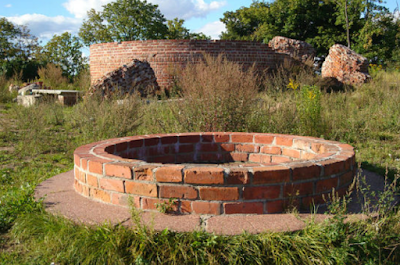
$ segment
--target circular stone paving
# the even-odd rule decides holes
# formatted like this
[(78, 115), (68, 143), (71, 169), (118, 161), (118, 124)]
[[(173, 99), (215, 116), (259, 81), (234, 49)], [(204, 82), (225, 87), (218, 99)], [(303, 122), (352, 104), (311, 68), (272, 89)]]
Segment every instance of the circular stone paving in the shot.
[(289, 206), (307, 207), (324, 203), (323, 196), (332, 193), (333, 188), (341, 195), (345, 193), (353, 179), (356, 171), (354, 149), (349, 145), (317, 138), (276, 134), (215, 132), (217, 133), (191, 133), (144, 135), (105, 140), (78, 147), (74, 153), (75, 168), (74, 173), (74, 186), (76, 192), (94, 201), (126, 207), (130, 197), (134, 207), (146, 211), (159, 211), (163, 206), (169, 208), (173, 213), (186, 215), (191, 214), (201, 215), (260, 214), (281, 213)]

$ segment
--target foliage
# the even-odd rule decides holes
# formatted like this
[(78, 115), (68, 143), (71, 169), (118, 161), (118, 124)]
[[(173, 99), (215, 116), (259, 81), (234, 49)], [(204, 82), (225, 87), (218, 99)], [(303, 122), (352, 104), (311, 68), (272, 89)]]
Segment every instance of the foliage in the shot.
[(30, 33), (29, 29), (25, 26), (19, 26), (14, 24), (2, 16), (0, 19), (0, 75), (5, 74), (8, 79), (15, 74), (22, 71), (23, 75), (23, 80), (34, 79), (36, 76), (36, 71), (40, 63), (34, 59), (37, 53), (40, 49), (37, 38)]
[(347, 44), (345, 12), (345, 1), (347, 5), (351, 46), (354, 50), (372, 60), (381, 62), (391, 60), (392, 53), (398, 46), (400, 38), (398, 33), (399, 21), (387, 9), (380, 5), (381, 1), (360, 0), (319, 1), (315, 0), (275, 0), (274, 2), (254, 1), (250, 7), (243, 7), (233, 12), (226, 12), (221, 20), (226, 25), (227, 31), (222, 34), (222, 39), (233, 39), (254, 40), (268, 42), (275, 36), (283, 36), (308, 42), (316, 48), (318, 54), (326, 54), (329, 48), (336, 43)]
[(79, 75), (79, 74), (86, 66), (87, 58), (83, 57), (81, 49), (83, 46), (79, 38), (75, 36), (72, 36), (69, 32), (65, 32), (60, 35), (54, 35), (50, 41), (45, 45), (42, 54), (42, 60), (48, 63), (51, 63), (59, 66), (62, 70), (64, 75), (71, 80), (75, 76)]
[(118, 0), (104, 6), (103, 11), (98, 12), (92, 9), (88, 12), (88, 17), (83, 23), (79, 31), (79, 35), (83, 41), (84, 44), (88, 46), (95, 43), (136, 40), (157, 39), (161, 39), (165, 38), (168, 32), (168, 27), (164, 24), (166, 20), (156, 5), (149, 3), (145, 0)]
[(184, 20), (182, 19), (175, 18), (172, 20), (168, 20), (167, 23), (168, 28), (168, 32), (166, 36), (167, 39), (193, 39), (202, 40), (209, 39), (211, 38), (207, 36), (202, 33), (190, 33), (189, 29), (188, 29), (183, 26)]
[(40, 79), (39, 80), (43, 82), (45, 86), (50, 87), (54, 89), (62, 89), (67, 87), (68, 85), (68, 80), (64, 75), (63, 77), (63, 72), (61, 68), (53, 63), (49, 63), (44, 67), (39, 68), (38, 73)]
[(324, 130), (324, 125), (321, 118), (321, 91), (319, 87), (313, 86), (302, 86), (299, 92), (300, 93), (297, 107), (299, 114), (300, 124), (299, 129), (303, 135), (308, 135), (313, 136), (320, 137)]
[(246, 130), (246, 117), (250, 114), (252, 109), (255, 105), (255, 99), (258, 87), (257, 78), (254, 73), (253, 68), (243, 71), (242, 66), (230, 61), (222, 55), (215, 57), (204, 54), (203, 60), (195, 64), (188, 65), (183, 71), (178, 80), (178, 86), (182, 89), (182, 93), (184, 100), (178, 102), (177, 107), (174, 112), (176, 118), (186, 131), (241, 131)]

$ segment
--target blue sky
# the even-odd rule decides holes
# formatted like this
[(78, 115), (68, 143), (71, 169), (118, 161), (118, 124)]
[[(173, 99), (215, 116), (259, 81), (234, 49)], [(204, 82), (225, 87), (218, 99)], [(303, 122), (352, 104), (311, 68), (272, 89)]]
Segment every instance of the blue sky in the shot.
[[(66, 31), (76, 34), (88, 10), (92, 8), (99, 10), (104, 5), (114, 0), (0, 0), (0, 16), (5, 17), (14, 23), (22, 25), (27, 25), (33, 35), (38, 37), (45, 42), (55, 34), (61, 34)], [(149, 3), (158, 4), (161, 11), (168, 20), (177, 17), (185, 19), (185, 26), (194, 32), (202, 32), (216, 39), (224, 28), (224, 24), (218, 20), (223, 17), (223, 13), (227, 11), (233, 11), (243, 6), (250, 6), (253, 0), (147, 0)], [(392, 11), (397, 7), (397, 0), (386, 0), (386, 6)]]

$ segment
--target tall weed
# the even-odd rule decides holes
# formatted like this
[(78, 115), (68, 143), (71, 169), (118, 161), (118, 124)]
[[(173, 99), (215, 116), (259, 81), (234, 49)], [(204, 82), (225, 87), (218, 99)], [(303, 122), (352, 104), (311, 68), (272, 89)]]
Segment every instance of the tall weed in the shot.
[(137, 97), (133, 95), (127, 97), (123, 100), (106, 99), (97, 94), (90, 96), (86, 96), (82, 102), (74, 106), (69, 118), (69, 122), (72, 127), (80, 136), (78, 140), (80, 144), (93, 142), (110, 138), (126, 136), (133, 133), (141, 123), (142, 111), (143, 102)]
[(53, 89), (68, 89), (69, 87), (68, 77), (63, 76), (63, 72), (61, 68), (55, 65), (55, 64), (50, 63), (43, 67), (39, 68), (38, 70), (38, 74), (40, 78), (40, 82), (41, 80), (43, 82), (45, 86), (50, 87)]
[(257, 78), (254, 72), (254, 68), (244, 71), (240, 65), (229, 61), (223, 56), (213, 57), (209, 55), (204, 55), (204, 60), (198, 63), (189, 65), (183, 70), (181, 75), (178, 80), (178, 84), (182, 91), (183, 100), (176, 103), (177, 108), (173, 110), (175, 117), (186, 131), (242, 131), (247, 130), (247, 120), (255, 106), (258, 88)]

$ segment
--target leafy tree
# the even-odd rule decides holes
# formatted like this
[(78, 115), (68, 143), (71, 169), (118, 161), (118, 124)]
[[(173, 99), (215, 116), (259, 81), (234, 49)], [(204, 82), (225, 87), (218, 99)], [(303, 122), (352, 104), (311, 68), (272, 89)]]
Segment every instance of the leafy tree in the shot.
[(40, 50), (38, 40), (35, 36), (31, 35), (29, 29), (25, 26), (19, 26), (14, 24), (3, 17), (4, 18), (0, 18), (0, 75), (4, 74), (8, 77), (12, 76), (13, 74), (22, 72), (22, 77), (24, 80), (33, 79), (36, 77), (36, 72), (40, 64), (36, 59), (36, 56)]
[(88, 19), (84, 21), (79, 31), (79, 35), (86, 46), (96, 43), (135, 40), (158, 39), (164, 39), (168, 33), (168, 28), (165, 24), (166, 20), (158, 8), (158, 6), (146, 2), (146, 0), (118, 0), (104, 6), (103, 12), (98, 12), (93, 9), (88, 12)]
[(84, 69), (87, 62), (87, 58), (83, 57), (81, 49), (83, 45), (80, 40), (77, 36), (72, 36), (68, 31), (60, 35), (54, 35), (52, 39), (44, 46), (43, 53), (43, 60), (47, 63), (52, 63), (59, 66), (63, 70), (63, 74), (70, 79), (77, 75)]
[(205, 35), (202, 33), (191, 33), (187, 28), (183, 26), (184, 20), (182, 19), (175, 18), (172, 20), (168, 20), (167, 22), (168, 32), (166, 36), (167, 39), (210, 39), (210, 37)]
[(351, 45), (355, 51), (364, 55), (373, 60), (378, 60), (382, 61), (390, 59), (399, 42), (399, 27), (393, 15), (384, 7), (380, 5), (381, 0), (275, 0), (274, 2), (254, 1), (250, 7), (243, 7), (233, 12), (226, 12), (221, 20), (226, 25), (227, 31), (222, 34), (222, 39), (254, 40), (267, 42), (275, 36), (283, 36), (305, 41), (314, 46), (319, 54), (326, 54), (329, 48), (336, 43)]

